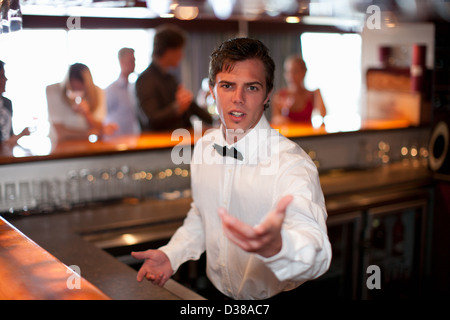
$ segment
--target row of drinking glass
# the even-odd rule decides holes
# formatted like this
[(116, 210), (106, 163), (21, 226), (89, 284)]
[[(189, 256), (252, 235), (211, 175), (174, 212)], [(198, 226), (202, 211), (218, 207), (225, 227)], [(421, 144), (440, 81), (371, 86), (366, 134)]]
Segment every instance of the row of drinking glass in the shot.
[(64, 179), (42, 179), (30, 181), (6, 182), (0, 185), (0, 213), (32, 213), (49, 212), (59, 209), (65, 210), (90, 203), (130, 198), (160, 198), (171, 199), (183, 196), (190, 188), (190, 174), (188, 168), (180, 167), (157, 170), (133, 170), (127, 166), (93, 171), (87, 169), (75, 170), (70, 170)]
[(406, 142), (401, 145), (399, 151), (398, 149), (392, 150), (393, 149), (389, 143), (384, 141), (380, 141), (376, 144), (362, 143), (360, 152), (361, 152), (361, 165), (365, 167), (374, 167), (388, 164), (394, 161), (401, 161), (405, 162), (410, 161), (417, 161), (426, 162), (429, 157), (427, 142), (422, 141), (421, 143), (412, 143)]

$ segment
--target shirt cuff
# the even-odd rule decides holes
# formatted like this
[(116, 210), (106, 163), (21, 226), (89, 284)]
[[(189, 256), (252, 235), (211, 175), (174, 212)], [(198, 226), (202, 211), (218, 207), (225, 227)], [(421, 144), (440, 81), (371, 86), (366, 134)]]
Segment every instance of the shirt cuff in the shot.
[(164, 245), (158, 249), (165, 253), (169, 260), (173, 271), (173, 274), (175, 274), (182, 263), (178, 263), (179, 259), (180, 261), (179, 256), (177, 260), (177, 255), (173, 253), (169, 246), (168, 245)]
[(291, 250), (290, 245), (290, 244), (287, 233), (283, 230), (281, 231), (282, 241), (282, 247), (280, 251), (276, 254), (270, 257), (267, 257), (259, 256), (262, 261), (275, 273), (277, 272), (275, 271), (285, 268), (289, 263), (289, 259), (285, 259)]

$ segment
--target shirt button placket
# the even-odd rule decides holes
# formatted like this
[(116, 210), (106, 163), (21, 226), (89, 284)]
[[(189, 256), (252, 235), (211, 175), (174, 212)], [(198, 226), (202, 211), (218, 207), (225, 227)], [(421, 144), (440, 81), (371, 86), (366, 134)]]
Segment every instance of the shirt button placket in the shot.
[[(229, 242), (222, 230), (222, 242), (223, 240), (222, 246), (223, 250), (221, 250), (220, 264), (222, 271), (223, 276), (222, 281), (223, 289), (230, 294), (232, 293), (232, 287), (229, 274), (229, 271), (227, 267), (228, 247)], [(231, 192), (233, 183), (234, 171), (234, 167), (226, 165), (225, 172), (225, 176), (223, 190), (224, 194), (223, 195), (222, 206), (229, 212), (230, 208)]]

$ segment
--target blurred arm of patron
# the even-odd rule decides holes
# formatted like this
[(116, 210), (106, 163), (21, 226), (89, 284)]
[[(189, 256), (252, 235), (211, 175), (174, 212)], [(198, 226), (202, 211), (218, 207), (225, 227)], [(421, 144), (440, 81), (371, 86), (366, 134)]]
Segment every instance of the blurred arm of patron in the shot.
[(201, 108), (195, 103), (193, 94), (187, 89), (170, 73), (170, 69), (178, 67), (183, 57), (183, 52), (186, 39), (183, 31), (176, 27), (171, 25), (165, 25), (158, 28), (154, 37), (152, 59), (152, 61), (148, 68), (142, 72), (136, 82), (136, 93), (139, 105), (139, 118), (142, 131), (157, 130), (173, 130), (179, 128), (191, 128), (190, 117), (195, 115), (208, 124), (212, 124), (212, 117), (207, 111)]
[(273, 101), (273, 106), (272, 123), (276, 125), (288, 123), (298, 123), (311, 124), (311, 118), (314, 111), (318, 111), (323, 118), (326, 114), (326, 109), (319, 89), (312, 91), (307, 90), (304, 84), (304, 80), (307, 70), (304, 60), (299, 55), (292, 55), (285, 60), (284, 67), (284, 76), (287, 86), (279, 90), (274, 94)]
[(49, 121), (51, 125), (50, 138), (55, 142), (59, 142), (68, 140), (87, 139), (90, 135), (94, 134), (99, 137), (106, 135), (111, 135), (117, 128), (116, 124), (112, 124), (104, 125), (103, 122), (106, 116), (106, 107), (105, 96), (103, 90), (94, 84), (90, 70), (86, 65), (79, 63), (75, 63), (69, 67), (69, 70), (65, 80), (61, 83), (51, 85), (46, 88), (48, 107)]

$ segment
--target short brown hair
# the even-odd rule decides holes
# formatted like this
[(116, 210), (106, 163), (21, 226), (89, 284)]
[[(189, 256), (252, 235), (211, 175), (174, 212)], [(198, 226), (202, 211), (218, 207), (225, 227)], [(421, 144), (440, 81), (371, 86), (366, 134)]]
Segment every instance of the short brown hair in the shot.
[(243, 61), (249, 59), (257, 59), (261, 60), (265, 68), (267, 94), (272, 90), (274, 79), (275, 64), (269, 53), (268, 48), (259, 40), (247, 38), (234, 38), (224, 42), (210, 55), (209, 76), (209, 83), (212, 88), (215, 84), (216, 76), (219, 72), (232, 70), (236, 62)]
[(126, 56), (128, 54), (134, 54), (135, 50), (131, 48), (125, 47), (121, 48), (118, 52), (118, 56), (119, 60)]
[(158, 27), (154, 36), (153, 43), (153, 49), (152, 56), (156, 57), (160, 57), (169, 49), (173, 49), (180, 48), (184, 46), (186, 41), (186, 36), (183, 30), (174, 25), (165, 24)]

